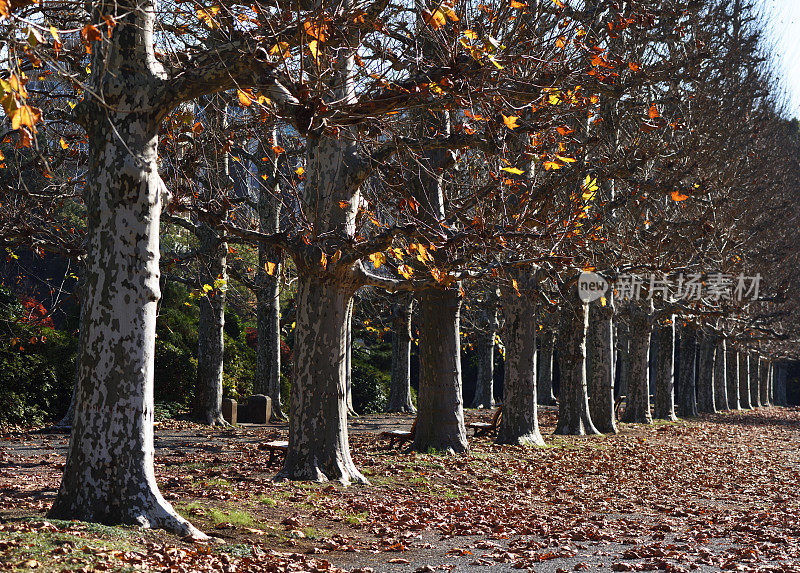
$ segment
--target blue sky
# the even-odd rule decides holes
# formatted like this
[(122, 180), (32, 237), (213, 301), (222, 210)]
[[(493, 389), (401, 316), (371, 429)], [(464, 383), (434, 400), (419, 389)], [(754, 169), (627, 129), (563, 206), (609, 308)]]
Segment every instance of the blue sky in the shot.
[(781, 76), (787, 99), (787, 115), (800, 118), (800, 0), (760, 0), (764, 8), (770, 38), (773, 42), (774, 46), (773, 56), (778, 72)]

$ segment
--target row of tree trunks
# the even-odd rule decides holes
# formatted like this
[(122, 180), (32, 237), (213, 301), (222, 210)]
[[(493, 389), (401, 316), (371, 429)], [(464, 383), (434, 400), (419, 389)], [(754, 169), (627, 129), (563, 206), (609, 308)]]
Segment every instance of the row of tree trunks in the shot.
[(722, 411), (730, 409), (728, 401), (726, 375), (727, 377), (727, 366), (726, 361), (727, 357), (726, 348), (726, 342), (724, 338), (720, 338), (717, 343), (715, 352), (714, 369), (714, 395), (715, 405), (718, 410)]

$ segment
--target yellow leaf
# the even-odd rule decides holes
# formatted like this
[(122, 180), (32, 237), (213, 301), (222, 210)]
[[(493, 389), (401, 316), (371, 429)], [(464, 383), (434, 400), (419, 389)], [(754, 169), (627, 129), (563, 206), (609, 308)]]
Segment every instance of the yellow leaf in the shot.
[(68, 149), (69, 146), (68, 145), (65, 141), (63, 137), (60, 140), (60, 144), (63, 150), (64, 149)]
[(551, 170), (555, 170), (560, 169), (564, 165), (556, 161), (545, 161), (544, 163), (544, 167), (546, 171)]
[(508, 129), (512, 130), (520, 126), (517, 121), (519, 118), (519, 116), (506, 116), (503, 114), (501, 114), (503, 118), (505, 124)]
[(404, 278), (409, 279), (413, 276), (413, 271), (408, 265), (402, 264), (398, 266), (398, 271)]
[(317, 59), (319, 54), (318, 44), (318, 40), (311, 40), (308, 44), (309, 50), (315, 59)]
[(380, 252), (369, 255), (370, 260), (376, 269), (380, 268), (381, 265), (385, 263), (386, 257), (384, 253)]
[(295, 170), (295, 172), (298, 176), (302, 176), (305, 172), (304, 168), (301, 166)]
[(515, 290), (516, 291), (518, 296), (521, 296), (521, 294), (519, 290), (517, 281), (516, 279), (512, 279), (512, 285)]
[(471, 30), (466, 30), (462, 33), (468, 38), (474, 40), (478, 38), (478, 34)]
[(33, 127), (35, 123), (41, 120), (41, 112), (38, 108), (34, 108), (30, 106), (24, 105), (15, 110), (12, 115), (12, 129), (18, 129), (21, 127)]
[(505, 167), (500, 170), (504, 171), (517, 175), (521, 175), (525, 172), (515, 167)]
[(219, 24), (215, 21), (214, 16), (220, 12), (220, 6), (214, 6), (207, 10), (205, 9), (200, 9), (196, 12), (198, 19), (205, 23), (208, 27), (213, 29), (219, 27)]
[(269, 261), (268, 260), (265, 264), (265, 270), (269, 275), (273, 275), (277, 266), (276, 263)]
[(51, 25), (49, 30), (51, 34), (51, 35), (55, 41), (60, 43), (61, 42), (60, 37), (58, 31), (55, 27)]
[(557, 159), (565, 163), (572, 163), (576, 162), (576, 159), (570, 157), (566, 157), (558, 155), (556, 155)]
[(204, 284), (202, 287), (203, 292), (207, 293), (213, 290), (213, 287), (209, 284)]

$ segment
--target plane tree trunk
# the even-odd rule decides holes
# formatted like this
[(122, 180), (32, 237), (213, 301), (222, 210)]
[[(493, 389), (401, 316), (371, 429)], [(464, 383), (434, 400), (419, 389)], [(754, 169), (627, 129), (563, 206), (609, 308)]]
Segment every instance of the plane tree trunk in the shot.
[(193, 405), (193, 416), (196, 420), (209, 425), (227, 425), (222, 415), (224, 335), (224, 318), (226, 303), (227, 276), (226, 269), (227, 245), (220, 240), (215, 230), (202, 223), (199, 228), (200, 252), (205, 254), (200, 261), (200, 277), (201, 292), (198, 328), (198, 353), (197, 380)]
[(480, 310), (476, 332), (476, 340), (475, 347), (477, 363), (477, 374), (475, 395), (471, 407), (476, 408), (490, 408), (494, 406), (494, 368), (495, 340), (499, 324), (497, 297), (495, 293), (488, 292)]
[(586, 372), (586, 333), (588, 325), (588, 305), (579, 298), (576, 287), (572, 287), (565, 296), (561, 306), (558, 337), (558, 355), (561, 384), (557, 425), (555, 430), (555, 434), (570, 435), (600, 434), (592, 422), (589, 411)]
[(752, 409), (750, 387), (750, 370), (749, 363), (750, 359), (749, 354), (745, 351), (738, 351), (738, 358), (739, 384), (739, 395), (740, 407), (744, 409)]
[(680, 327), (679, 356), (679, 368), (676, 401), (679, 417), (697, 417), (696, 384), (695, 375), (697, 330), (695, 325), (688, 323)]
[(392, 322), (392, 356), (391, 379), (387, 411), (392, 412), (402, 412), (415, 413), (417, 409), (413, 406), (411, 391), (411, 351), (412, 335), (411, 322), (413, 299), (409, 294), (399, 294), (393, 303), (391, 312)]
[(631, 301), (628, 306), (629, 312), (629, 377), (625, 411), (622, 420), (629, 423), (652, 423), (649, 394), (649, 353), (652, 328), (652, 303), (643, 301)]
[(539, 349), (537, 355), (537, 401), (539, 405), (556, 405), (556, 400), (553, 389), (553, 369), (554, 361), (555, 331), (557, 328), (557, 313), (554, 311), (547, 311), (541, 310), (540, 313), (542, 328), (540, 335)]
[(588, 329), (592, 334), (587, 352), (591, 357), (591, 367), (588, 374), (590, 416), (597, 430), (604, 433), (617, 433), (616, 417), (614, 410), (614, 365), (613, 326), (614, 306), (610, 299), (604, 304), (599, 300), (591, 302), (589, 306), (589, 324)]
[(716, 347), (714, 365), (714, 383), (715, 405), (718, 410), (729, 410), (727, 391), (727, 368), (726, 361), (727, 357), (726, 348), (726, 342), (724, 338), (720, 338), (717, 343)]
[[(280, 376), (281, 372), (280, 297), (280, 279), (282, 271), (282, 252), (274, 246), (260, 241), (258, 247), (258, 268), (256, 274), (257, 324), (257, 335), (255, 389), (257, 393), (269, 396), (271, 400), (271, 421), (281, 421), (285, 419), (282, 404)], [(280, 188), (278, 184), (278, 158), (271, 149), (264, 150), (264, 156), (271, 160), (261, 163), (258, 199), (259, 230), (265, 234), (274, 234), (280, 231)], [(271, 130), (270, 144), (277, 145), (277, 133), (274, 125)]]
[(698, 390), (697, 407), (700, 412), (709, 413), (716, 413), (714, 394), (714, 362), (716, 343), (716, 336), (710, 332), (701, 332), (699, 345)]
[(755, 352), (751, 352), (748, 365), (749, 367), (749, 377), (750, 404), (752, 408), (761, 407), (760, 398), (760, 386), (761, 382), (759, 372), (760, 374), (760, 369), (761, 357)]
[(117, 22), (105, 44), (94, 43), (92, 88), (76, 110), (87, 133), (89, 160), (83, 196), (87, 211), (85, 277), (82, 301), (80, 365), (71, 438), (61, 484), (48, 516), (52, 518), (155, 527), (198, 538), (206, 537), (173, 510), (157, 489), (154, 471), (153, 414), (153, 383), (156, 317), (159, 298), (159, 224), (165, 187), (159, 175), (157, 149), (159, 128), (169, 108), (164, 97), (166, 74), (156, 60), (152, 49), (156, 6), (147, 0), (134, 4), (124, 1), (94, 6), (94, 19), (113, 15)]
[(675, 380), (674, 363), (675, 341), (675, 319), (673, 314), (664, 319), (660, 320), (657, 327), (658, 333), (658, 348), (656, 360), (656, 377), (654, 393), (654, 418), (671, 421), (677, 420), (675, 413)]
[(725, 353), (726, 355), (726, 379), (727, 389), (728, 409), (733, 410), (740, 410), (739, 395), (739, 380), (738, 353), (732, 344), (727, 344)]
[(759, 379), (760, 379), (759, 392), (760, 402), (763, 407), (767, 407), (771, 406), (770, 399), (770, 375), (772, 364), (770, 360), (765, 358), (761, 360), (760, 374)]
[(506, 285), (502, 290), (502, 302), (504, 319), (503, 335), (506, 351), (506, 357), (504, 366), (503, 409), (496, 442), (500, 444), (529, 445), (543, 446), (544, 442), (539, 430), (536, 393), (536, 346), (537, 314), (531, 291), (537, 288), (536, 279), (531, 270), (513, 269), (519, 291)]

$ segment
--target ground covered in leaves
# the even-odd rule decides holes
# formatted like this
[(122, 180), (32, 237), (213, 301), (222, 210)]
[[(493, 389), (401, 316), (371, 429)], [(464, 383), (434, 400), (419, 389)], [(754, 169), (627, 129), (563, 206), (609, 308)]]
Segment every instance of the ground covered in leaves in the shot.
[[(726, 413), (690, 421), (648, 426), (624, 425), (617, 436), (583, 437), (551, 436), (556, 412), (547, 408), (541, 413), (547, 448), (495, 447), (490, 438), (471, 438), (471, 454), (451, 457), (390, 451), (376, 433), (382, 428), (410, 426), (411, 417), (390, 415), (359, 418), (351, 428), (352, 455), (372, 485), (344, 488), (331, 484), (275, 483), (271, 480), (278, 468), (259, 444), (286, 435), (280, 426), (210, 429), (184, 422), (164, 422), (156, 428), (156, 470), (164, 496), (199, 527), (213, 536), (211, 543), (189, 543), (161, 532), (44, 519), (59, 482), (68, 436), (19, 432), (0, 435), (0, 570), (89, 571), (390, 571), (666, 571), (715, 570), (800, 572), (800, 409), (771, 408), (753, 411)], [(490, 412), (469, 411), (468, 419), (489, 419)]]

